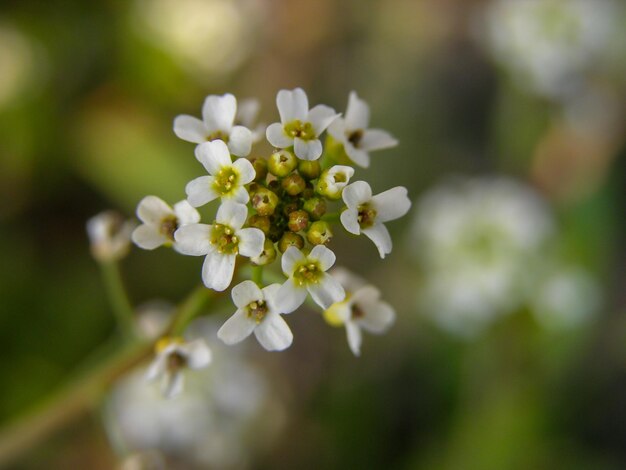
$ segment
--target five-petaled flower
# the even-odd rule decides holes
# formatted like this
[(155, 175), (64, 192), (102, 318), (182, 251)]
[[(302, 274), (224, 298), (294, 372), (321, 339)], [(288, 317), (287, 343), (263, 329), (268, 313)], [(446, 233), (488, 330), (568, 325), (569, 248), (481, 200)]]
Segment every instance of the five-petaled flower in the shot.
[(241, 157), (247, 156), (250, 152), (253, 139), (252, 132), (246, 127), (234, 124), (237, 112), (237, 100), (231, 93), (220, 96), (216, 95), (210, 95), (205, 99), (202, 111), (202, 120), (188, 115), (177, 116), (174, 121), (174, 132), (181, 139), (194, 143), (200, 144), (204, 142), (220, 140), (226, 143), (232, 154)]
[(185, 200), (179, 202), (175, 204), (173, 209), (166, 203), (156, 196), (146, 196), (140, 202), (137, 208), (137, 216), (144, 223), (133, 230), (132, 237), (133, 242), (141, 248), (148, 250), (152, 250), (160, 246), (164, 245), (168, 246), (173, 244), (174, 249), (178, 250), (178, 245), (175, 241), (174, 234), (179, 228), (188, 224), (193, 224), (199, 222), (200, 218), (200, 214)]
[(156, 356), (146, 372), (146, 379), (152, 381), (161, 378), (161, 392), (167, 398), (171, 398), (179, 394), (183, 389), (183, 373), (186, 368), (193, 369), (200, 369), (206, 367), (211, 361), (211, 352), (204, 340), (198, 339), (186, 343), (182, 338), (165, 337), (156, 342), (155, 349)]
[(290, 328), (281, 316), (280, 299), (276, 294), (281, 285), (272, 284), (262, 289), (249, 279), (233, 287), (231, 292), (233, 301), (237, 308), (236, 312), (227, 320), (217, 333), (219, 338), (227, 344), (231, 345), (240, 342), (253, 332), (261, 345), (268, 351), (282, 351), (291, 345), (293, 338)]
[(214, 225), (200, 224), (191, 224), (180, 228), (175, 235), (179, 250), (183, 254), (195, 256), (201, 256), (206, 255), (202, 270), (202, 279), (206, 286), (217, 291), (223, 291), (230, 285), (233, 275), (237, 255), (252, 257), (258, 256), (262, 253), (265, 238), (263, 232), (256, 228), (242, 228), (248, 215), (248, 211), (245, 205), (229, 201), (224, 201), (217, 212)]
[(281, 260), (282, 270), (288, 278), (276, 294), (280, 300), (282, 309), (287, 313), (292, 312), (304, 303), (308, 292), (316, 303), (324, 309), (336, 302), (342, 301), (346, 295), (340, 283), (326, 272), (335, 262), (336, 258), (335, 254), (323, 245), (316, 245), (307, 256), (294, 246), (290, 246), (284, 253)]
[(341, 213), (340, 220), (347, 231), (356, 235), (363, 233), (372, 240), (378, 249), (381, 258), (390, 253), (392, 248), (392, 243), (390, 235), (384, 223), (401, 217), (407, 213), (411, 205), (406, 188), (398, 186), (373, 196), (370, 185), (363, 181), (357, 181), (344, 188), (342, 196), (347, 208)]
[(232, 163), (230, 152), (223, 141), (204, 142), (196, 147), (195, 153), (196, 157), (205, 168), (210, 175), (196, 178), (187, 184), (186, 189), (189, 203), (195, 207), (201, 206), (215, 199), (230, 200), (241, 203), (247, 203), (250, 195), (244, 186), (255, 179), (255, 171), (249, 160), (241, 158)]
[(322, 144), (318, 137), (339, 115), (331, 108), (324, 105), (318, 105), (309, 110), (308, 97), (300, 87), (293, 90), (280, 90), (276, 100), (281, 122), (271, 124), (266, 130), (266, 136), (268, 141), (277, 148), (287, 148), (293, 146), (297, 157), (304, 160), (316, 160), (322, 155)]
[(344, 118), (340, 117), (333, 121), (328, 129), (328, 133), (338, 142), (342, 143), (347, 156), (356, 164), (367, 169), (370, 163), (370, 159), (369, 152), (389, 148), (396, 146), (398, 142), (391, 134), (386, 131), (378, 129), (368, 129), (370, 112), (369, 107), (366, 102), (358, 97), (356, 92), (352, 91), (349, 96), (348, 106)]

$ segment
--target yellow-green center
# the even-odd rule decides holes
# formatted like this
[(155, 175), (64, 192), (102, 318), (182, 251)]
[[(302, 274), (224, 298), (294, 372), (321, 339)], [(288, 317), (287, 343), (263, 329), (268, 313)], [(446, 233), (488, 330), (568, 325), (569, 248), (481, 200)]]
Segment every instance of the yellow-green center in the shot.
[(293, 278), (297, 286), (303, 287), (309, 284), (314, 284), (319, 282), (325, 272), (320, 268), (318, 261), (312, 261), (308, 260), (300, 265), (297, 265), (294, 271)]
[(370, 227), (374, 225), (376, 218), (377, 212), (370, 204), (366, 203), (359, 206), (357, 219), (361, 229), (365, 229)]
[(284, 126), (284, 130), (286, 134), (290, 137), (295, 138), (299, 138), (303, 140), (312, 140), (316, 138), (315, 132), (310, 122), (304, 122), (304, 123), (299, 120), (294, 120)]
[(239, 239), (232, 228), (226, 225), (214, 223), (210, 239), (210, 243), (215, 246), (218, 252), (224, 254), (238, 254), (238, 249)]
[(233, 191), (237, 188), (239, 179), (239, 175), (234, 168), (229, 166), (230, 167), (223, 167), (216, 175), (213, 183), (213, 187), (217, 193), (222, 196), (227, 195)]
[(247, 305), (246, 310), (246, 315), (249, 319), (254, 320), (257, 324), (261, 322), (267, 314), (268, 310), (267, 303), (263, 300), (257, 300), (259, 301), (254, 301)]
[(226, 143), (228, 143), (229, 139), (229, 135), (226, 133), (220, 130), (216, 130), (207, 136), (206, 139), (208, 141), (221, 140), (225, 142)]
[(347, 140), (357, 149), (360, 142), (363, 137), (363, 131), (359, 129), (354, 131), (349, 134), (348, 133)]
[(174, 241), (174, 233), (178, 227), (178, 220), (176, 216), (172, 215), (164, 218), (161, 221), (159, 228), (160, 233), (168, 238), (169, 240)]

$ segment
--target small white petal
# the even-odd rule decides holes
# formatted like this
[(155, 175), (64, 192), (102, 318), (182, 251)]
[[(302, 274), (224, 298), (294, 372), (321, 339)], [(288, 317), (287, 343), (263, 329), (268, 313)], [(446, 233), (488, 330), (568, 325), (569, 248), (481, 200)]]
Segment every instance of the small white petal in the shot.
[(360, 349), (362, 341), (362, 334), (359, 327), (355, 323), (351, 322), (346, 322), (346, 330), (348, 343), (351, 350), (355, 356), (360, 356)]
[(398, 186), (383, 192), (373, 197), (372, 200), (377, 212), (376, 221), (383, 223), (389, 221), (397, 219), (405, 215), (411, 207), (411, 202), (407, 196), (407, 189), (404, 187)]
[(323, 245), (316, 245), (311, 251), (309, 257), (311, 259), (317, 259), (319, 263), (322, 270), (327, 271), (335, 263), (336, 259), (336, 255), (329, 249)]
[(200, 369), (206, 367), (211, 361), (211, 352), (205, 341), (201, 339), (196, 339), (180, 346), (180, 350), (187, 355), (187, 364), (190, 369)]
[(353, 234), (358, 235), (360, 234), (360, 226), (358, 220), (358, 212), (356, 208), (352, 209), (347, 209), (342, 212), (340, 216), (341, 223), (347, 231)]
[(195, 150), (195, 155), (198, 161), (202, 164), (209, 174), (215, 175), (225, 166), (230, 166), (232, 163), (231, 156), (227, 146), (223, 141), (219, 140), (209, 142), (205, 142), (197, 146)]
[(372, 240), (378, 249), (381, 258), (384, 258), (386, 254), (391, 253), (392, 247), (392, 241), (389, 232), (383, 224), (375, 224), (375, 225), (366, 229), (361, 230), (366, 236)]
[(200, 220), (200, 215), (198, 211), (186, 200), (182, 200), (174, 205), (174, 212), (178, 220), (180, 226), (192, 223), (198, 223)]
[(158, 354), (151, 363), (148, 368), (145, 374), (145, 379), (149, 381), (153, 381), (164, 373), (166, 369), (166, 359), (167, 361), (166, 355), (162, 354)]
[(347, 206), (352, 209), (356, 209), (359, 205), (369, 201), (372, 199), (372, 193), (370, 185), (363, 181), (357, 181), (345, 187), (342, 193), (342, 197)]
[(240, 124), (248, 128), (252, 128), (253, 127), (259, 113), (260, 105), (259, 101), (256, 99), (250, 98), (248, 99), (244, 99), (239, 102), (236, 115), (235, 122)]
[(289, 136), (285, 133), (284, 128), (282, 123), (274, 123), (267, 127), (266, 132), (266, 137), (271, 145), (277, 148), (287, 148), (293, 145), (293, 138)]
[(264, 294), (254, 281), (246, 280), (233, 287), (231, 291), (231, 296), (235, 305), (240, 309), (245, 307), (252, 302), (264, 299)]
[(373, 333), (383, 333), (393, 324), (396, 315), (394, 310), (387, 302), (366, 303), (361, 306), (366, 316), (358, 319), (358, 322), (361, 327)]
[(275, 313), (268, 313), (261, 323), (254, 331), (257, 339), (264, 348), (269, 351), (280, 351), (285, 349), (290, 346), (293, 340), (293, 335), (289, 327), (283, 318), (279, 315)]
[(294, 120), (304, 121), (307, 115), (309, 109), (308, 104), (308, 99), (306, 94), (300, 87), (293, 90), (280, 90), (277, 95), (276, 103), (278, 108), (282, 123), (288, 123)]
[(218, 338), (222, 340), (225, 344), (230, 345), (238, 343), (248, 337), (254, 330), (257, 325), (256, 322), (248, 318), (243, 310), (239, 309), (221, 326), (217, 333)]
[(183, 391), (184, 385), (184, 381), (183, 374), (179, 371), (172, 373), (165, 373), (162, 378), (161, 387), (161, 392), (164, 397), (168, 399), (173, 398), (178, 395)]
[(364, 168), (368, 168), (370, 164), (370, 157), (367, 151), (355, 148), (350, 142), (344, 142), (344, 149), (349, 158), (356, 164)]
[(172, 208), (160, 198), (156, 196), (145, 196), (139, 203), (137, 209), (137, 216), (142, 222), (153, 225), (160, 225), (163, 218), (174, 215)]
[(214, 176), (201, 176), (191, 181), (186, 185), (185, 190), (189, 204), (194, 207), (199, 207), (219, 197), (219, 195), (213, 188)]
[(264, 233), (259, 228), (245, 228), (237, 231), (237, 235), (239, 238), (239, 254), (246, 257), (257, 257), (262, 253), (265, 239)]
[(369, 151), (379, 150), (393, 147), (397, 145), (398, 141), (391, 134), (386, 131), (378, 129), (369, 129), (364, 131), (364, 133), (359, 143), (359, 147), (364, 150)]
[(141, 248), (147, 250), (152, 250), (170, 241), (168, 237), (160, 233), (156, 226), (144, 224), (136, 228), (132, 233), (131, 238), (134, 243)]
[(310, 140), (306, 141), (296, 137), (294, 140), (294, 152), (298, 158), (309, 161), (316, 160), (321, 156), (323, 149), (321, 142), (319, 139)]
[(244, 185), (249, 183), (253, 181), (256, 176), (256, 173), (252, 164), (250, 161), (244, 158), (240, 158), (235, 161), (232, 166), (239, 172), (239, 184)]
[(359, 98), (355, 91), (351, 91), (345, 116), (346, 128), (350, 130), (363, 130), (368, 127), (370, 118), (370, 112), (369, 107), (365, 101)]
[(318, 136), (336, 119), (341, 116), (335, 112), (335, 110), (325, 105), (317, 105), (309, 111), (307, 116), (306, 121), (310, 123), (315, 131), (316, 136)]
[(175, 118), (173, 127), (175, 135), (181, 139), (190, 142), (199, 144), (206, 141), (207, 137), (207, 130), (205, 124), (201, 120), (189, 115), (180, 115)]
[(293, 279), (289, 278), (278, 290), (274, 299), (277, 309), (285, 313), (291, 313), (303, 304), (307, 295), (307, 291), (305, 288), (297, 287), (294, 283)]
[(242, 186), (238, 188), (227, 197), (226, 200), (230, 200), (233, 202), (238, 203), (244, 205), (249, 201), (250, 197), (248, 191)]
[(309, 284), (307, 288), (313, 299), (318, 305), (324, 309), (328, 309), (334, 303), (343, 301), (345, 298), (345, 292), (340, 283), (329, 274), (324, 274), (317, 284)]
[(219, 291), (225, 290), (231, 283), (234, 271), (236, 255), (232, 254), (222, 254), (216, 251), (212, 250), (207, 255), (203, 264), (202, 273), (202, 278), (205, 285), (209, 288)]
[(252, 132), (248, 128), (241, 126), (234, 126), (229, 137), (228, 147), (231, 153), (239, 157), (244, 157), (250, 154), (253, 139)]
[(304, 260), (305, 258), (304, 254), (297, 248), (293, 246), (289, 246), (283, 254), (281, 260), (281, 265), (283, 272), (286, 276), (290, 276), (294, 270), (295, 264)]
[(242, 227), (247, 218), (248, 212), (247, 207), (243, 204), (227, 200), (221, 203), (216, 215), (216, 222), (220, 224), (226, 225), (236, 230)]
[(208, 95), (203, 105), (202, 113), (204, 122), (211, 133), (212, 132), (218, 130), (224, 131), (230, 134), (236, 114), (236, 98), (231, 94), (226, 94), (221, 96), (215, 95)]
[(185, 255), (198, 256), (206, 255), (210, 250), (210, 235), (212, 230), (212, 226), (204, 224), (188, 224), (177, 229), (174, 235), (177, 246), (177, 251)]
[(268, 304), (270, 309), (271, 310), (277, 313), (284, 313), (278, 307), (275, 302), (277, 294), (281, 286), (280, 284), (274, 283), (263, 288), (262, 290), (263, 296), (265, 300)]
[(338, 117), (333, 120), (327, 130), (328, 133), (336, 140), (345, 144), (346, 140), (346, 136), (345, 134), (346, 130), (345, 121), (342, 117)]

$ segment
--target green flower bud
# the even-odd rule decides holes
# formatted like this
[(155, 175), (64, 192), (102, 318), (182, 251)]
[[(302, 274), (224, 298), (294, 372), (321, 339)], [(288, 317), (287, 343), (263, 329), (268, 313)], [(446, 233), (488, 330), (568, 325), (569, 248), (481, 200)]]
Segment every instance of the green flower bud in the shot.
[(327, 207), (326, 201), (323, 199), (318, 197), (314, 197), (309, 199), (304, 202), (303, 209), (308, 212), (312, 220), (318, 220), (326, 213)]
[(267, 175), (267, 161), (263, 158), (259, 157), (255, 157), (250, 160), (256, 173), (254, 181), (260, 182), (264, 181)]
[(263, 216), (267, 216), (273, 214), (279, 202), (278, 196), (270, 190), (257, 184), (251, 194), (251, 205), (256, 210), (258, 215)]
[(301, 249), (304, 247), (304, 238), (296, 233), (290, 232), (285, 232), (278, 244), (278, 249), (283, 253), (291, 246), (295, 246), (296, 248)]
[(286, 176), (296, 168), (297, 164), (297, 158), (290, 151), (283, 149), (275, 152), (269, 157), (268, 164), (268, 170), (274, 175), (281, 178)]
[(306, 187), (306, 183), (302, 177), (296, 173), (293, 173), (283, 179), (281, 183), (282, 187), (288, 195), (294, 196), (299, 194), (303, 192)]
[(309, 216), (307, 212), (302, 210), (297, 210), (289, 213), (288, 228), (293, 232), (298, 232), (302, 230), (305, 230), (308, 225), (309, 221)]
[(270, 228), (271, 224), (270, 220), (268, 216), (262, 216), (257, 214), (249, 217), (248, 220), (248, 226), (256, 228), (262, 230), (265, 235), (268, 235)]
[(319, 161), (320, 160), (315, 160), (311, 161), (301, 160), (298, 165), (298, 170), (300, 174), (305, 178), (309, 180), (315, 179), (319, 177), (321, 171), (321, 167)]
[(277, 255), (275, 246), (273, 242), (268, 239), (266, 239), (264, 243), (263, 250), (259, 256), (253, 257), (251, 259), (252, 263), (258, 266), (266, 265), (271, 263), (275, 260)]
[(312, 245), (328, 244), (332, 238), (332, 232), (328, 223), (324, 221), (319, 220), (312, 223), (307, 233), (307, 239)]
[(297, 201), (289, 201), (284, 203), (283, 208), (283, 213), (285, 216), (289, 216), (289, 214), (300, 209), (299, 205)]

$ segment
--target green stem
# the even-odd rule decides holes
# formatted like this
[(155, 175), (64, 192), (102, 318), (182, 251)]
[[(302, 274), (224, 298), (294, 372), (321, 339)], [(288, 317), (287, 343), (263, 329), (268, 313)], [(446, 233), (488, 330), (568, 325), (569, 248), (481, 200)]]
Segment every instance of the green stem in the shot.
[(263, 285), (263, 266), (252, 266), (251, 269), (251, 277), (253, 282), (262, 287)]
[(117, 321), (118, 327), (126, 338), (132, 338), (136, 336), (134, 310), (129, 299), (122, 280), (119, 265), (113, 261), (111, 262), (104, 262), (100, 264), (106, 291)]
[(328, 213), (321, 217), (321, 220), (326, 221), (324, 222), (336, 223), (340, 222), (340, 215), (342, 215), (338, 212), (333, 212), (335, 213)]
[(173, 320), (168, 330), (169, 334), (176, 336), (180, 336), (188, 325), (206, 306), (208, 302), (212, 297), (216, 296), (216, 292), (209, 289), (202, 285), (200, 285), (194, 290), (180, 306), (176, 312)]

